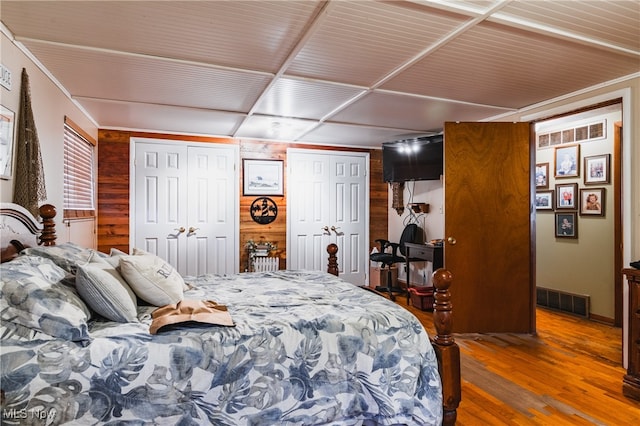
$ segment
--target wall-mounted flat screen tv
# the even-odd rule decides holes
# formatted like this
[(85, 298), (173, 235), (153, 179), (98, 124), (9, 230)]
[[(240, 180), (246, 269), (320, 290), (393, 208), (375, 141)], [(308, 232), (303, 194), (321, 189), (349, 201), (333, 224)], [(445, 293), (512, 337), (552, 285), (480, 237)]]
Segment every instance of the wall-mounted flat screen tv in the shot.
[(422, 137), (411, 139), (406, 139), (393, 142), (383, 143), (382, 147), (383, 165), (383, 176), (385, 182), (399, 182), (425, 180), (439, 180), (443, 172), (443, 135), (436, 135), (434, 136)]

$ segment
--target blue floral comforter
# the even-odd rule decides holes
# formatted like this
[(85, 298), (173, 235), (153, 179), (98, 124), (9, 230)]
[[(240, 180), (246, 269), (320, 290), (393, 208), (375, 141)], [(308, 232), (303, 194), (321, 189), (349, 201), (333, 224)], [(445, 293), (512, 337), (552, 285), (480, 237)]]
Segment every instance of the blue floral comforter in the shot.
[(412, 314), (384, 298), (354, 286), (326, 273), (306, 271), (278, 271), (227, 276), (206, 276), (185, 279), (196, 288), (185, 292), (185, 298), (213, 300), (227, 306), (236, 326), (232, 327), (202, 325), (174, 326), (155, 335), (149, 333), (151, 307), (139, 307), (140, 323), (89, 322), (88, 329), (91, 341), (85, 345), (52, 337), (40, 331), (3, 321), (1, 355), (3, 424), (68, 424), (285, 425), (419, 425), (440, 424), (442, 416), (441, 386), (434, 352), (424, 329)]

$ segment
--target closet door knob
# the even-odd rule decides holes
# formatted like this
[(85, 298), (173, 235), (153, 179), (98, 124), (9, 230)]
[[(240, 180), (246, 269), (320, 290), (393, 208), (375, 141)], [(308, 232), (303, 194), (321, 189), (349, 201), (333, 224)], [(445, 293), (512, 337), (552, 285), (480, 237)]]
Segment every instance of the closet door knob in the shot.
[(186, 231), (185, 227), (181, 227), (179, 228), (175, 228), (176, 231), (178, 231), (178, 233), (184, 233)]
[(338, 233), (338, 229), (339, 231), (340, 227), (333, 226), (332, 225), (330, 229), (335, 232)]
[(195, 234), (195, 231), (199, 229), (200, 228), (190, 227), (189, 230), (189, 234)]
[(447, 241), (450, 245), (454, 245), (458, 242), (457, 241), (454, 237), (449, 237), (448, 236)]

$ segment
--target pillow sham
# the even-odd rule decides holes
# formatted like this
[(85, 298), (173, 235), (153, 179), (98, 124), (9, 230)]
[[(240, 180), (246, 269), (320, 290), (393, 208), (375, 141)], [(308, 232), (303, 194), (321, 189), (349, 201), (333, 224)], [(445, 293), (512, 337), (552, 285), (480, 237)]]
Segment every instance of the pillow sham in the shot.
[[(91, 340), (88, 330), (88, 321), (90, 317), (90, 311), (72, 286), (65, 283), (65, 272), (50, 260), (39, 257), (27, 256), (21, 256), (10, 262), (2, 265), (2, 279), (0, 283), (0, 316), (2, 320), (24, 326), (45, 333), (50, 336), (78, 342), (87, 343)], [(20, 265), (20, 270), (13, 269)], [(39, 265), (35, 266), (36, 261)]]
[(100, 315), (109, 320), (122, 323), (129, 322), (138, 322), (137, 313), (137, 303), (136, 296), (119, 272), (106, 260), (94, 254), (89, 262), (78, 267), (76, 277), (76, 287), (79, 294), (87, 305)]
[(139, 249), (134, 248), (133, 255), (120, 257), (120, 272), (137, 296), (141, 299), (155, 306), (163, 306), (180, 302), (183, 298), (183, 289), (185, 284), (183, 279), (174, 268), (158, 256), (152, 254)]
[(65, 278), (66, 272), (49, 259), (35, 256), (21, 254), (12, 261), (0, 264), (0, 280), (5, 281), (28, 278), (34, 276), (43, 278), (49, 282), (55, 283)]
[(29, 255), (38, 256), (50, 259), (56, 264), (68, 272), (74, 275), (76, 274), (77, 266), (88, 262), (94, 251), (71, 242), (67, 242), (59, 245), (51, 246), (43, 246), (27, 248), (21, 253)]

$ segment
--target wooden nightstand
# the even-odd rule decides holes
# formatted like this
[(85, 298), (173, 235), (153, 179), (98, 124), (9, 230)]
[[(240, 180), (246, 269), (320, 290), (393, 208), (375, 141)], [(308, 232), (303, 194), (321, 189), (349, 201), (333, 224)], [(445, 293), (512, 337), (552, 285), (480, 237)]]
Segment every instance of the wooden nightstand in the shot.
[(629, 287), (629, 309), (628, 328), (626, 331), (626, 336), (628, 352), (628, 364), (627, 373), (623, 378), (623, 394), (628, 397), (633, 399), (640, 400), (640, 270), (636, 269), (623, 269), (623, 273), (626, 275)]

